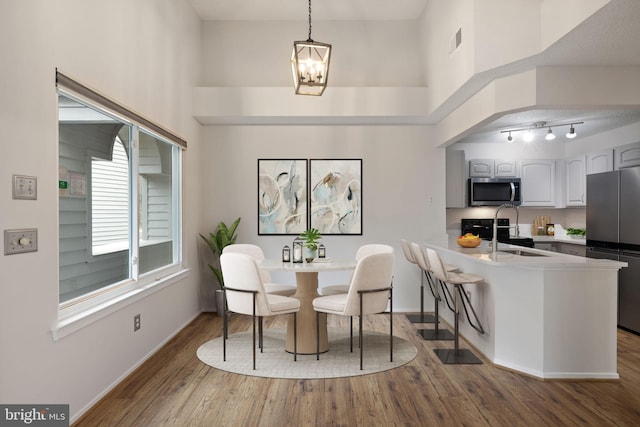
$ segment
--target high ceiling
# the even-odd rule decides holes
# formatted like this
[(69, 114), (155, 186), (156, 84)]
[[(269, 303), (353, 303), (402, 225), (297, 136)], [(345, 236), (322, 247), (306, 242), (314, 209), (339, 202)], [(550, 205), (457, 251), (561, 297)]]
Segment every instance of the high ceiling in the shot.
[[(526, 71), (541, 66), (620, 66), (625, 65), (640, 66), (640, 0), (612, 0), (608, 4), (551, 47), (538, 55), (485, 72), (463, 87), (429, 117), (425, 118), (426, 123), (437, 122), (491, 81), (497, 78)], [(500, 140), (499, 130), (527, 127), (534, 123), (543, 121), (551, 124), (585, 121), (577, 129), (580, 137), (589, 136), (640, 121), (640, 105), (622, 109), (542, 109), (523, 111), (506, 114), (467, 132), (458, 142), (483, 142)], [(202, 20), (303, 20), (307, 18), (308, 4), (305, 0), (245, 0), (238, 2), (223, 0), (189, 0)], [(313, 20), (414, 20), (419, 18), (429, 0), (322, 0), (311, 4)], [(557, 128), (557, 134), (564, 133), (563, 129)]]
[[(269, 21), (306, 19), (308, 12), (308, 1), (302, 0), (244, 0), (240, 1), (218, 0), (189, 0), (202, 20), (264, 20)], [(318, 0), (312, 3), (312, 20), (410, 20), (419, 18), (429, 0)]]

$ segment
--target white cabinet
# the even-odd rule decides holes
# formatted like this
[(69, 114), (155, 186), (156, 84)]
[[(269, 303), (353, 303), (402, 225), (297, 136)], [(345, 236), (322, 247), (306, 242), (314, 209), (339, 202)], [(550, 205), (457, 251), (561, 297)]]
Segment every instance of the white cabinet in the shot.
[(583, 155), (566, 160), (566, 206), (585, 206), (586, 202), (586, 184), (585, 161), (585, 156)]
[(493, 177), (494, 169), (494, 164), (495, 164), (493, 159), (473, 159), (469, 161), (469, 177)]
[(520, 176), (522, 180), (521, 189), (522, 206), (542, 206), (555, 207), (555, 160), (522, 160), (520, 163)]
[(462, 208), (466, 207), (466, 184), (465, 163), (464, 151), (458, 150), (446, 150), (446, 208)]
[(636, 166), (640, 165), (640, 142), (636, 143), (617, 147), (614, 150), (614, 163), (615, 169), (619, 169), (623, 168)]
[(593, 174), (597, 173), (613, 171), (614, 155), (614, 150), (611, 148), (603, 150), (596, 152), (591, 152), (586, 154), (586, 174)]
[(469, 177), (517, 177), (516, 164), (515, 160), (492, 159), (473, 159), (469, 161)]
[(513, 160), (507, 160), (496, 159), (494, 162), (494, 177), (517, 177), (516, 162)]

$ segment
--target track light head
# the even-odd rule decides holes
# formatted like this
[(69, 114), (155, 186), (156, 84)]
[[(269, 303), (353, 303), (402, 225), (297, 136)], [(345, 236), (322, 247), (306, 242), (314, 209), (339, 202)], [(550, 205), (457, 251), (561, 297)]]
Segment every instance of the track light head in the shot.
[(547, 141), (551, 141), (551, 140), (555, 139), (555, 136), (552, 131), (551, 127), (548, 128), (548, 132), (545, 137), (545, 138)]
[(567, 137), (565, 138), (571, 139), (575, 138), (577, 135), (573, 126), (574, 125), (571, 125), (569, 130), (565, 136)]
[(525, 133), (523, 137), (523, 140), (526, 142), (530, 142), (533, 140), (534, 136), (530, 129), (528, 129)]
[(507, 142), (509, 142), (509, 143), (513, 142), (513, 138), (511, 134), (511, 133), (510, 131), (507, 138)]

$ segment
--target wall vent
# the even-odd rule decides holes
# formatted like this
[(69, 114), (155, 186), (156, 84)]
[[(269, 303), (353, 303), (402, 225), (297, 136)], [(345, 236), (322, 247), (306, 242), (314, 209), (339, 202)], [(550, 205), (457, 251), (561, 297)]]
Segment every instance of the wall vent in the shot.
[(450, 39), (449, 50), (449, 54), (451, 54), (461, 45), (462, 41), (462, 31), (461, 26), (456, 32), (454, 36)]

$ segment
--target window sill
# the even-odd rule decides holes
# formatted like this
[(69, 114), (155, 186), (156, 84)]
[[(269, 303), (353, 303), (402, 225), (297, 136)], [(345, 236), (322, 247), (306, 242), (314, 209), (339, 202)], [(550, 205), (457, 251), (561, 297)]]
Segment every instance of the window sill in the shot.
[(149, 296), (185, 278), (189, 275), (190, 269), (182, 269), (172, 274), (139, 286), (113, 298), (105, 302), (95, 304), (79, 312), (74, 312), (65, 316), (64, 310), (60, 311), (58, 320), (55, 326), (51, 331), (53, 340), (57, 341), (123, 308)]

